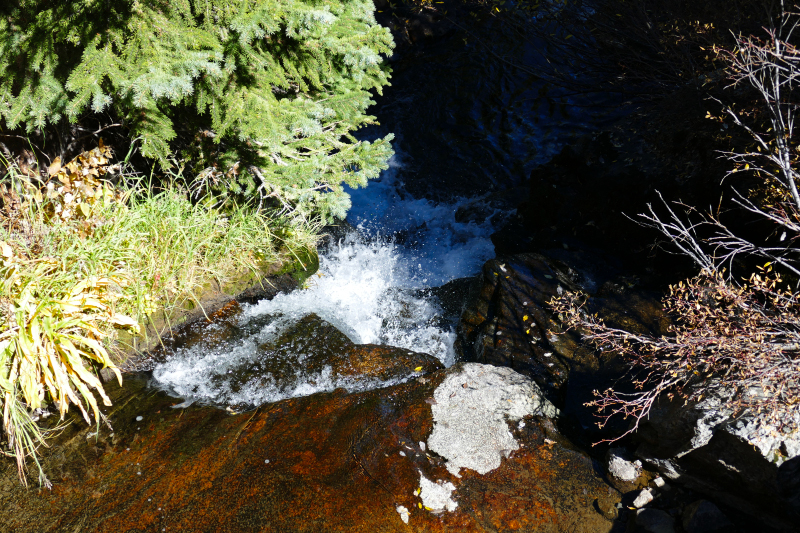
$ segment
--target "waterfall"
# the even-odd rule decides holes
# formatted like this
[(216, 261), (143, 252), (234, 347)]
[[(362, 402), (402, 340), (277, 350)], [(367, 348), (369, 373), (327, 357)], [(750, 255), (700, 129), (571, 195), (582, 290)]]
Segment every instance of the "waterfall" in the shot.
[(353, 205), (348, 220), (358, 230), (321, 250), (319, 271), (306, 281), (304, 288), (244, 307), (238, 325), (246, 334), (230, 340), (177, 349), (168, 359), (154, 367), (153, 376), (157, 385), (187, 399), (217, 404), (246, 404), (253, 405), (342, 387), (351, 391), (389, 385), (375, 380), (336, 379), (327, 372), (307, 374), (298, 363), (293, 378), (276, 380), (262, 374), (243, 381), (240, 375), (243, 368), (262, 367), (258, 346), (275, 338), (306, 315), (313, 313), (337, 328), (356, 344), (384, 344), (431, 354), (447, 366), (454, 364), (455, 326), (443, 319), (443, 311), (437, 301), (425, 295), (424, 289), (441, 285), (451, 280), (476, 274), (483, 263), (495, 254), (489, 236), (496, 226), (492, 217), (481, 223), (456, 221), (455, 212), (466, 200), (441, 204), (404, 194), (398, 174), (403, 170), (397, 155), (388, 170), (365, 189), (352, 191)]

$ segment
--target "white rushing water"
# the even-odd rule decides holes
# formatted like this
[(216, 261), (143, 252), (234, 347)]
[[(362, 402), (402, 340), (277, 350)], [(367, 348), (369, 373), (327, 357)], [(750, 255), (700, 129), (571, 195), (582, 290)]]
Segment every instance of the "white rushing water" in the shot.
[(359, 234), (352, 234), (321, 251), (319, 272), (308, 280), (305, 288), (245, 307), (240, 322), (242, 326), (252, 323), (264, 324), (248, 338), (218, 345), (207, 345), (181, 349), (154, 369), (154, 379), (159, 385), (187, 399), (219, 404), (256, 404), (343, 387), (351, 391), (384, 386), (388, 383), (336, 379), (324, 372), (308, 376), (300, 369), (290, 381), (277, 382), (269, 376), (261, 375), (236, 385), (228, 377), (239, 369), (252, 365), (259, 356), (257, 345), (275, 337), (306, 315), (313, 313), (336, 327), (356, 343), (385, 344), (431, 354), (448, 366), (453, 364), (455, 334), (452, 324), (444, 323), (438, 303), (420, 295), (419, 289), (439, 286), (451, 280), (476, 274), (484, 262), (495, 254), (489, 236), (495, 227), (490, 219), (482, 224), (456, 222), (455, 213), (462, 202), (439, 204), (403, 195), (398, 180), (399, 163), (395, 159), (391, 168), (365, 189), (352, 191), (353, 205), (347, 220), (359, 229)]

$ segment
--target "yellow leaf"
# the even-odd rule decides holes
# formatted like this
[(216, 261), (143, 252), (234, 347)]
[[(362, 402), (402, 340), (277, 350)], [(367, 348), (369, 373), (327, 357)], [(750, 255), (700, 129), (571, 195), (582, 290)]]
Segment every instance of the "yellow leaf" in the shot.
[(528, 315), (524, 315), (523, 317), (523, 321), (527, 321), (528, 319)]
[(76, 296), (83, 292), (85, 289), (89, 287), (92, 282), (92, 278), (88, 278), (82, 280), (75, 285), (70, 293), (70, 299), (72, 299)]
[(91, 349), (97, 357), (95, 358), (103, 363), (104, 367), (109, 367), (113, 366), (104, 347), (97, 341), (89, 337), (82, 337), (78, 339)]
[(419, 366), (415, 368), (414, 371), (418, 371), (417, 372), (422, 370), (423, 367), (421, 366)]
[(0, 241), (0, 249), (2, 252), (2, 256), (6, 258), (10, 258), (13, 254), (13, 251), (11, 247), (4, 241)]
[[(132, 328), (138, 331), (139, 325), (137, 321), (130, 317), (117, 313), (110, 318), (110, 322), (115, 325), (123, 327), (127, 327)], [(420, 366), (416, 371), (421, 369)]]
[(60, 157), (56, 157), (51, 164), (48, 169), (48, 175), (51, 177), (55, 176), (61, 169), (61, 159)]

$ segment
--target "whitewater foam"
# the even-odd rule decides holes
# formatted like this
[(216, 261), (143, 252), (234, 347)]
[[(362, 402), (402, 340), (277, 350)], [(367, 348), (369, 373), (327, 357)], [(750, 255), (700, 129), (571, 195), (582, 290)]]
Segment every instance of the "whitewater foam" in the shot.
[(190, 349), (180, 349), (155, 368), (153, 375), (157, 384), (190, 401), (234, 405), (243, 404), (254, 405), (341, 388), (356, 391), (386, 386), (392, 383), (363, 378), (357, 379), (332, 376), (329, 368), (317, 373), (304, 372), (301, 358), (291, 363), (295, 375), (277, 380), (267, 372), (244, 381), (233, 376), (259, 366), (259, 345), (275, 339), (290, 326), (311, 313), (332, 324), (355, 343), (391, 345), (436, 356), (446, 367), (455, 363), (454, 326), (442, 319), (443, 311), (435, 300), (422, 298), (419, 289), (438, 286), (454, 279), (474, 275), (495, 252), (489, 237), (494, 228), (492, 221), (460, 223), (454, 217), (461, 202), (437, 203), (404, 195), (396, 174), (403, 166), (394, 158), (391, 169), (365, 191), (353, 191), (353, 208), (348, 220), (360, 230), (330, 245), (320, 255), (320, 270), (308, 280), (303, 288), (243, 307), (238, 328), (249, 331), (249, 337), (216, 345), (201, 344)]

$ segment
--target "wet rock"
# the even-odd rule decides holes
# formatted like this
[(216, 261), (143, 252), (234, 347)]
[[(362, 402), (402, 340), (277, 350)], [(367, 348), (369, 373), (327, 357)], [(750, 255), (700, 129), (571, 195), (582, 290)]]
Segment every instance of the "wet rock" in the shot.
[[(184, 337), (181, 346), (161, 354), (162, 365), (156, 369), (156, 377), (167, 389), (195, 400), (222, 405), (236, 405), (243, 408), (296, 395), (296, 390), (307, 390), (306, 394), (318, 391), (345, 388), (352, 391), (372, 387), (383, 386), (442, 368), (442, 363), (432, 356), (386, 345), (356, 344), (331, 324), (312, 313), (299, 319), (265, 315), (241, 322), (230, 316), (222, 317), (205, 328)], [(187, 363), (182, 357), (183, 353), (197, 366), (196, 353), (204, 354), (201, 370), (187, 376)], [(220, 357), (218, 347), (223, 339), (231, 352)]]
[(704, 500), (699, 500), (691, 504), (684, 509), (682, 515), (682, 524), (686, 533), (722, 533), (731, 530), (733, 525), (723, 513), (711, 502)]
[(636, 512), (635, 519), (636, 531), (643, 533), (675, 533), (674, 525), (675, 521), (669, 514), (661, 510), (655, 509), (640, 509)]
[[(567, 379), (568, 368), (562, 357), (553, 357), (552, 339), (558, 342), (550, 333), (550, 329), (558, 326), (546, 311), (546, 302), (558, 294), (559, 273), (552, 269), (545, 257), (535, 254), (525, 254), (505, 259), (491, 260), (484, 265), (482, 273), (482, 288), (475, 301), (465, 310), (459, 325), (459, 338), (455, 347), (464, 360), (509, 367), (533, 378), (551, 398), (557, 396)], [(569, 288), (577, 288), (571, 281), (564, 279), (562, 283)]]
[[(631, 327), (637, 331), (661, 333), (666, 326), (659, 299), (648, 295), (635, 293), (630, 290), (634, 282), (616, 273), (612, 265), (599, 256), (576, 250), (559, 252), (549, 250), (548, 255), (528, 253), (502, 257), (488, 261), (483, 267), (479, 290), (475, 291), (460, 319), (455, 349), (463, 360), (509, 367), (532, 378), (548, 398), (568, 414), (576, 416), (582, 428), (596, 428), (595, 413), (584, 405), (594, 399), (593, 390), (608, 387), (628, 369), (612, 353), (600, 354), (582, 342), (574, 332), (564, 333), (558, 320), (550, 310), (548, 303), (565, 290), (600, 291), (590, 300), (591, 312), (596, 312), (613, 325)], [(601, 292), (610, 279), (626, 286), (622, 294)], [(606, 429), (609, 433), (618, 430), (612, 423)]]
[[(107, 413), (114, 432), (102, 427), (91, 448), (83, 435), (90, 430), (76, 417), (51, 448), (44, 451), (43, 465), (54, 484), (52, 491), (30, 491), (18, 486), (11, 463), (0, 493), (0, 521), (5, 531), (80, 532), (132, 531), (251, 532), (260, 531), (325, 532), (426, 531), (488, 531), (509, 530), (589, 533), (610, 531), (612, 524), (595, 509), (594, 502), (603, 497), (618, 502), (620, 496), (597, 475), (589, 458), (562, 443), (548, 419), (525, 415), (522, 429), (517, 422), (508, 426), (520, 448), (502, 459), (499, 466), (483, 475), (471, 469), (461, 469), (461, 479), (450, 474), (442, 457), (430, 452), (429, 438), (435, 425), (429, 401), (446, 378), (463, 370), (458, 366), (391, 387), (352, 394), (337, 391), (280, 401), (240, 415), (201, 405), (172, 409), (180, 401), (147, 388), (145, 380), (128, 375), (123, 388), (108, 386), (114, 405)], [(146, 417), (142, 423), (131, 422), (138, 413)], [(423, 486), (423, 477), (437, 487)], [(428, 441), (427, 453), (418, 443)]]
[(356, 344), (332, 325), (312, 313), (304, 317), (286, 330), (276, 339), (263, 344), (258, 348), (266, 353), (263, 358), (272, 361), (291, 361), (302, 365), (307, 373), (321, 373), (325, 367), (330, 367), (332, 376), (387, 381), (404, 377), (416, 371), (426, 373), (443, 367), (440, 361), (429, 355), (387, 345)]
[(473, 277), (469, 278), (458, 278), (438, 287), (422, 289), (414, 292), (416, 297), (433, 298), (439, 305), (443, 311), (442, 315), (445, 320), (453, 324), (457, 323), (467, 304), (477, 293), (480, 289), (480, 284), (479, 279)]

